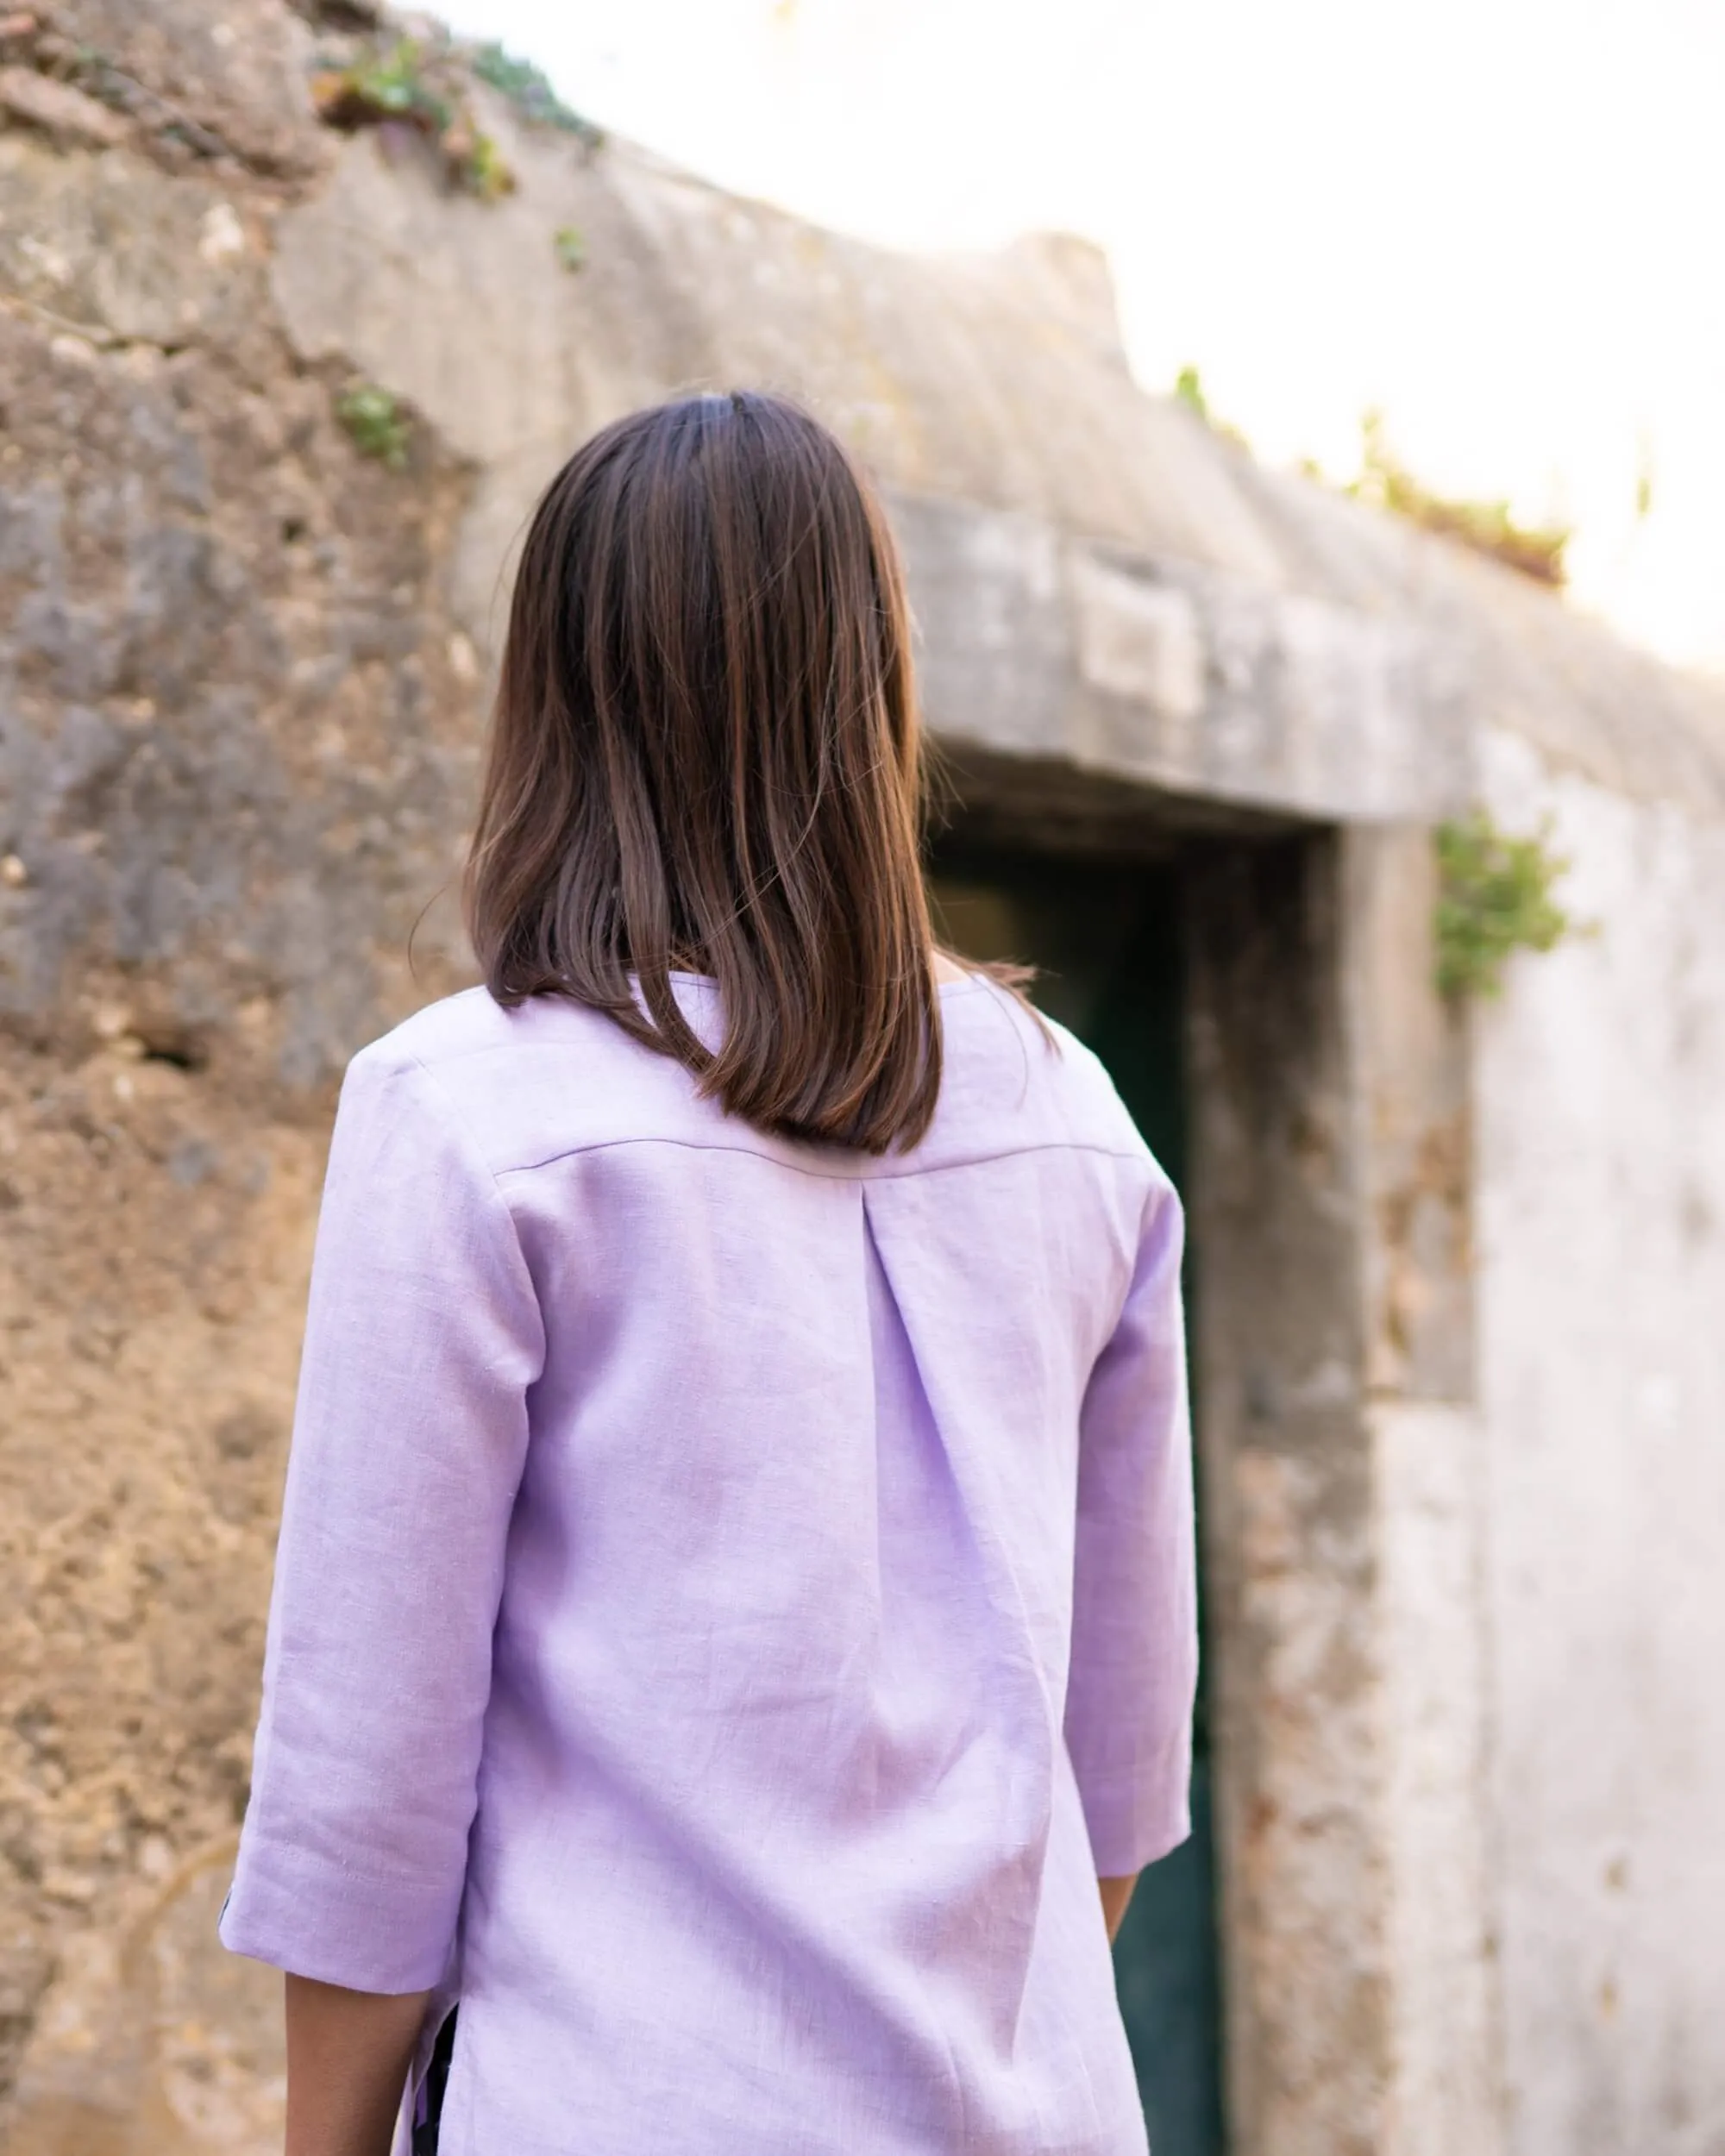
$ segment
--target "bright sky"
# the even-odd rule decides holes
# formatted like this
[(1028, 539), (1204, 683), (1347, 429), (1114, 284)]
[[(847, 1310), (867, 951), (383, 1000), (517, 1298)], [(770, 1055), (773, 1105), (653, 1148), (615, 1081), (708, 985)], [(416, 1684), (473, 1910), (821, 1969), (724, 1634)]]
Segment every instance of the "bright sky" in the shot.
[[(537, 60), (578, 110), (722, 183), (893, 245), (934, 249), (998, 244), (1026, 229), (1075, 229), (1108, 248), (1136, 370), (1156, 390), (1195, 364), (1211, 404), (1273, 463), (1312, 456), (1338, 478), (1356, 470), (1359, 415), (1376, 404), (1402, 458), (1432, 486), (1511, 499), (1526, 517), (1571, 521), (1574, 594), (1673, 660), (1725, 669), (1725, 0), (443, 0), (447, 20)], [(1636, 513), (1641, 475), (1651, 479), (1651, 510)]]

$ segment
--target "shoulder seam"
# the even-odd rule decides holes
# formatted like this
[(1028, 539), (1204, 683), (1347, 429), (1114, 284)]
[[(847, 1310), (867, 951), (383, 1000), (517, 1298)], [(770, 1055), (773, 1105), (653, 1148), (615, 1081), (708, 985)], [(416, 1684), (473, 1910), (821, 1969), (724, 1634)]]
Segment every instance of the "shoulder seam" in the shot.
[[(528, 1297), (536, 1312), (539, 1311), (537, 1294), (515, 1219), (499, 1175), (467, 1116), (428, 1064), (416, 1052), (407, 1050), (411, 1066), (424, 1080), (459, 1135), (462, 1146), (473, 1157), (483, 1176), (490, 1197), (505, 1222), (511, 1247)], [(540, 1312), (542, 1351), (543, 1345), (543, 1316)]]
[(787, 1158), (759, 1147), (654, 1135), (599, 1139), (561, 1149), (543, 1157), (492, 1171), (496, 1179), (530, 1174), (567, 1159), (591, 1153), (640, 1146), (666, 1146), (674, 1150), (718, 1153), (753, 1159), (818, 1180), (853, 1182), (911, 1181), (923, 1177), (1039, 1153), (1070, 1152), (1156, 1167), (1152, 1155), (1069, 1138), (1034, 1141), (994, 1151), (898, 1169), (827, 1169)]

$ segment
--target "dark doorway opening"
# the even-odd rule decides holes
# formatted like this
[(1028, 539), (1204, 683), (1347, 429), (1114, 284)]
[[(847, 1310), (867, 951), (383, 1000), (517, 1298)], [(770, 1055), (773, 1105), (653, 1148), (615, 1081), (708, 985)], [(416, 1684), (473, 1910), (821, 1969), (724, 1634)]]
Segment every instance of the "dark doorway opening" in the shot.
[[(1050, 852), (966, 830), (962, 822), (934, 843), (930, 876), (938, 931), (962, 953), (976, 960), (1010, 959), (1037, 968), (1032, 998), (1101, 1056), (1143, 1135), (1183, 1194), (1188, 1171), (1182, 892), (1186, 885), (1176, 857)], [(1197, 1720), (1190, 1840), (1143, 1875), (1115, 1951), (1117, 1986), (1155, 2156), (1220, 2156), (1224, 2147), (1220, 1988), (1208, 1715), (1201, 1695)], [(1189, 1244), (1186, 1285), (1189, 1307), (1195, 1283)]]

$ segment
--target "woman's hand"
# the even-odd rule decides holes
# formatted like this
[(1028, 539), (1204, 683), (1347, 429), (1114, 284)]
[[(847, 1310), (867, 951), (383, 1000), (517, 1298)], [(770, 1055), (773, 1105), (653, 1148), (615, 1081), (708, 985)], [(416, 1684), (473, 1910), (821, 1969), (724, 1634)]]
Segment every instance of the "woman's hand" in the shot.
[(1108, 1938), (1111, 1943), (1116, 1939), (1128, 1908), (1138, 1874), (1122, 1877), (1101, 1878), (1098, 1882)]
[(356, 1991), (289, 1974), (285, 1980), (285, 2015), (288, 2078), (285, 2156), (390, 2156), (393, 2130), (430, 1994), (381, 1995)]

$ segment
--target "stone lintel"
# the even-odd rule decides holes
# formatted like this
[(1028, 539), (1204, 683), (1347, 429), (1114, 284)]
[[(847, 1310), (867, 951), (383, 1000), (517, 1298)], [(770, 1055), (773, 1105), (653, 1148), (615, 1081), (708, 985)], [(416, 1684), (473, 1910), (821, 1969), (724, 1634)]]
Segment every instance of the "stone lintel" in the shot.
[(895, 494), (890, 505), (907, 555), (928, 717), (938, 737), (1008, 755), (1057, 761), (1138, 786), (1315, 822), (1434, 822), (1464, 806), (1469, 793), (1468, 709), (1452, 665), (1412, 615), (1367, 613), (1328, 599), (1273, 589), (1196, 562), (1075, 539), (1032, 517), (951, 501)]

